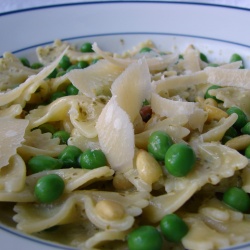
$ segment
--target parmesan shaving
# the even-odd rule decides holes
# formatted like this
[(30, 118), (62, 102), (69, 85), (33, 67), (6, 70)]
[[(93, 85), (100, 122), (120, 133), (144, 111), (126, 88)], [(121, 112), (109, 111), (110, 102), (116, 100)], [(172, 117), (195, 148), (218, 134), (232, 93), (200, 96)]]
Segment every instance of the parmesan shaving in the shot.
[(209, 67), (205, 68), (205, 71), (208, 75), (208, 82), (222, 86), (228, 86), (241, 87), (246, 89), (250, 89), (250, 70), (248, 69), (229, 69), (214, 67)]
[[(168, 55), (164, 55), (160, 57), (145, 58), (149, 67), (150, 71), (160, 70), (164, 70), (165, 69), (169, 66), (173, 66), (176, 61), (178, 60), (178, 56), (175, 54), (172, 54)], [(92, 47), (95, 52), (105, 59), (118, 66), (125, 68), (130, 64), (136, 61), (137, 61), (137, 59), (123, 58), (125, 59), (120, 58), (116, 58), (112, 57), (108, 54), (100, 49), (95, 42)]]
[(115, 96), (110, 99), (110, 100), (104, 108), (101, 113), (97, 121), (96, 127), (99, 140), (101, 148), (105, 154), (110, 164), (112, 169), (123, 172), (126, 169), (131, 167), (134, 155), (134, 137), (133, 126), (127, 114), (124, 110), (119, 107)]
[(122, 73), (123, 69), (105, 60), (100, 60), (100, 61), (93, 65), (83, 70), (78, 70), (69, 72), (68, 75), (69, 80), (74, 84), (74, 86), (78, 88), (80, 92), (84, 94), (89, 97), (94, 98), (99, 95), (106, 94), (104, 93), (109, 93), (111, 85), (118, 76)]
[(148, 67), (145, 60), (140, 60), (136, 63), (131, 64), (117, 79), (116, 79), (112, 85), (111, 89), (112, 95), (116, 97), (117, 104), (128, 114), (132, 123), (133, 123), (135, 119), (138, 115), (143, 101), (146, 99), (150, 99), (151, 91), (150, 79), (150, 75)]
[(198, 104), (193, 102), (179, 101), (172, 100), (164, 98), (154, 93), (152, 95), (151, 102), (151, 106), (154, 112), (159, 115), (163, 117), (171, 117), (181, 115), (187, 115), (189, 118), (189, 123), (191, 127), (191, 128), (195, 129), (197, 128), (201, 131), (206, 120), (207, 116), (206, 112), (205, 112), (200, 108), (199, 108)]

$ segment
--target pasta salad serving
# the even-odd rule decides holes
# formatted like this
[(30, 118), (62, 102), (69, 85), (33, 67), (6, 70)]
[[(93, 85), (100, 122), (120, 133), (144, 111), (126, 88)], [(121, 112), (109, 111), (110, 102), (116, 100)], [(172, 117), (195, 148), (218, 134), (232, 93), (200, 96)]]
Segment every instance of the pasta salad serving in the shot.
[(57, 39), (53, 44), (36, 48), (37, 62), (32, 62), (26, 58), (20, 58), (7, 51), (0, 60), (0, 156), (0, 201), (1, 221), (25, 233), (47, 240), (79, 249), (94, 249), (149, 250), (176, 249), (205, 250), (218, 249), (250, 241), (250, 170), (249, 166), (250, 152), (250, 70), (245, 68), (243, 58), (237, 52), (226, 62), (211, 62), (203, 51), (199, 51), (194, 45), (190, 45), (180, 53), (159, 50), (151, 40), (145, 41), (120, 54), (102, 50), (100, 44), (85, 42), (80, 47)]

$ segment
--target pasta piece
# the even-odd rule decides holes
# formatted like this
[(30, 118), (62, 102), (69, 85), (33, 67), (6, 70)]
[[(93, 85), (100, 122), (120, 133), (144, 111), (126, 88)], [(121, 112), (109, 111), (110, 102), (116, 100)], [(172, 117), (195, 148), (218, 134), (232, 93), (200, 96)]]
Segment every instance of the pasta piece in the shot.
[(53, 157), (57, 157), (66, 146), (67, 145), (60, 145), (60, 141), (59, 138), (52, 138), (52, 134), (50, 133), (42, 133), (40, 129), (36, 129), (34, 130), (26, 133), (24, 137), (25, 142), (23, 142), (21, 147), (17, 149), (18, 152), (22, 157), (25, 161), (27, 161), (32, 157), (38, 155), (48, 155)]
[[(38, 85), (31, 85), (23, 92), (21, 94), (14, 102), (15, 103), (25, 103), (25, 100), (27, 100), (27, 104), (30, 105), (44, 104), (47, 103), (52, 93), (52, 79), (45, 79)], [(32, 94), (29, 96), (26, 95), (28, 94), (25, 94), (30, 92)], [(37, 88), (35, 92), (34, 91), (35, 88)]]
[[(75, 120), (81, 118), (82, 121), (83, 117), (86, 121), (89, 118), (88, 115), (92, 116), (96, 115), (93, 108), (89, 107), (89, 110), (84, 109), (79, 113), (79, 109), (81, 105), (86, 107), (88, 105), (93, 106), (92, 100), (86, 97), (81, 95), (75, 96), (67, 96), (60, 98), (56, 99), (55, 101), (50, 104), (46, 106), (40, 106), (36, 109), (33, 109), (26, 117), (30, 122), (29, 128), (34, 128), (38, 126), (47, 122), (60, 121), (66, 119), (71, 109), (70, 115), (71, 123), (75, 122), (76, 125), (77, 121)], [(87, 112), (84, 115), (84, 111)], [(100, 104), (96, 104), (97, 106)]]
[(43, 63), (45, 65), (47, 65), (53, 61), (60, 55), (65, 48), (69, 46), (69, 48), (66, 53), (72, 63), (83, 60), (84, 61), (90, 61), (94, 59), (98, 59), (99, 57), (96, 53), (92, 52), (88, 53), (83, 53), (79, 51), (76, 51), (75, 47), (66, 42), (62, 42), (61, 40), (55, 40), (53, 44), (43, 47), (38, 47), (36, 51), (39, 61)]
[(200, 52), (193, 47), (194, 46), (189, 46), (185, 51), (183, 55), (184, 59), (183, 63), (184, 65), (184, 69), (189, 73), (193, 72), (197, 72), (201, 70), (200, 63)]
[(165, 181), (165, 189), (167, 194), (151, 198), (150, 206), (146, 209), (146, 213), (152, 222), (157, 222), (165, 215), (171, 212), (172, 213), (181, 207), (191, 196), (203, 186), (208, 183), (215, 185), (219, 183), (221, 179), (233, 176), (235, 171), (241, 169), (245, 168), (248, 163), (248, 160), (238, 152), (218, 143), (201, 143), (197, 148), (196, 152), (198, 160), (193, 171), (184, 177), (176, 177), (168, 175)]
[(111, 90), (113, 96), (116, 96), (116, 101), (120, 108), (121, 108), (127, 113), (130, 118), (130, 121), (133, 123), (135, 119), (138, 115), (142, 105), (143, 101), (150, 98), (151, 90), (150, 79), (150, 75), (148, 67), (144, 59), (132, 64), (116, 79), (112, 85)]
[(85, 191), (77, 191), (80, 193), (82, 192), (89, 196), (91, 195), (96, 202), (103, 200), (111, 200), (119, 203), (123, 205), (128, 214), (132, 216), (138, 216), (142, 213), (142, 209), (143, 209), (148, 206), (149, 202), (150, 194), (147, 192), (135, 192), (137, 191), (131, 192), (121, 193), (105, 191), (97, 191), (87, 190)]
[[(147, 193), (129, 194), (125, 196), (120, 195), (114, 192), (90, 191), (78, 191), (62, 197), (59, 201), (49, 204), (17, 204), (14, 208), (17, 214), (13, 217), (17, 224), (17, 228), (27, 233), (31, 233), (38, 232), (56, 225), (60, 225), (75, 222), (81, 220), (84, 224), (83, 218), (87, 218), (99, 228), (108, 229), (115, 229), (123, 231), (131, 227), (134, 221), (134, 216), (138, 216), (142, 213), (142, 209), (149, 203), (146, 199), (149, 195)], [(119, 220), (106, 220), (99, 216), (95, 208), (96, 202), (101, 199), (102, 200), (112, 200), (120, 204), (124, 207), (126, 214), (124, 217)]]
[(19, 59), (14, 56), (13, 54), (9, 53), (6, 52), (0, 60), (0, 91), (4, 91), (10, 89), (12, 89), (16, 87), (24, 81), (31, 75), (35, 75), (38, 71), (24, 66)]
[(222, 86), (230, 86), (239, 87), (247, 89), (250, 89), (250, 70), (248, 69), (228, 69), (216, 67), (209, 67), (205, 68), (205, 71), (208, 75), (208, 82)]
[(3, 202), (18, 202), (23, 203), (28, 202), (35, 202), (36, 199), (35, 198), (33, 194), (33, 190), (31, 190), (26, 184), (24, 188), (22, 191), (18, 192), (9, 192), (5, 190), (0, 190), (0, 201)]
[(93, 236), (87, 240), (82, 244), (78, 247), (85, 249), (83, 248), (91, 249), (95, 249), (95, 247), (99, 247), (101, 245), (105, 243), (107, 243), (107, 241), (118, 241), (116, 240), (124, 241), (128, 233), (127, 231), (118, 231), (110, 230), (106, 230), (97, 233)]
[(103, 181), (112, 179), (114, 172), (113, 170), (106, 166), (91, 170), (83, 169), (72, 168), (66, 169), (52, 170), (48, 171), (44, 171), (34, 174), (27, 176), (26, 182), (28, 186), (32, 189), (33, 189), (38, 179), (46, 175), (51, 174), (56, 174), (60, 176), (61, 176), (64, 181), (65, 185), (65, 190), (64, 188), (65, 193), (69, 193), (76, 189), (84, 187), (98, 181)]
[(199, 208), (199, 216), (192, 214), (187, 214), (185, 217), (185, 221), (188, 223), (190, 228), (188, 233), (182, 240), (184, 247), (194, 249), (199, 249), (199, 247), (205, 250), (216, 248), (220, 248), (245, 242), (249, 240), (250, 221), (249, 218), (245, 217), (241, 212), (235, 211), (231, 209), (217, 199), (213, 198), (214, 199), (209, 200)]
[(94, 98), (99, 95), (105, 95), (110, 94), (110, 89), (111, 85), (118, 76), (122, 73), (123, 69), (111, 63), (106, 60), (101, 60), (94, 64), (88, 67), (83, 70), (79, 70), (71, 71), (67, 74), (69, 79), (73, 84), (74, 86), (78, 88), (80, 92), (91, 98)]
[[(99, 215), (98, 210), (97, 212), (95, 204), (93, 200), (93, 199), (87, 196), (84, 199), (84, 208), (87, 216), (90, 221), (96, 226), (101, 229), (105, 230), (109, 229), (114, 230), (124, 231), (132, 227), (132, 226), (134, 222), (134, 217), (131, 215), (125, 212), (123, 216), (119, 219), (111, 220), (106, 219)], [(123, 208), (123, 204), (120, 204), (122, 206)], [(119, 202), (115, 202), (119, 204)]]
[(95, 127), (97, 119), (102, 110), (104, 106), (102, 103), (96, 101), (92, 102), (91, 103), (89, 99), (88, 101), (82, 102), (73, 102), (68, 112), (72, 125), (77, 129), (79, 133), (88, 138), (94, 138), (97, 136), (97, 132)]
[(166, 214), (173, 213), (179, 209), (187, 200), (189, 200), (198, 189), (198, 187), (196, 183), (189, 183), (189, 185), (185, 188), (164, 194), (157, 197), (152, 196), (150, 200), (150, 205), (145, 208), (144, 211), (143, 216), (148, 220), (153, 223), (156, 223), (160, 221)]
[(0, 141), (1, 154), (0, 169), (5, 166), (9, 164), (9, 161), (10, 157), (16, 154), (17, 148), (21, 146), (21, 144), (24, 140), (24, 134), (29, 122), (27, 120), (8, 118), (0, 118), (0, 131), (1, 143)]
[[(142, 209), (148, 205), (148, 200), (149, 196), (148, 192), (127, 193), (125, 196), (119, 194), (115, 192), (95, 191), (86, 191), (85, 203), (85, 208), (86, 214), (91, 222), (99, 228), (104, 229), (115, 229), (119, 231), (124, 231), (132, 227), (134, 222), (134, 217), (139, 215), (142, 213)], [(101, 217), (95, 207), (95, 203), (101, 200), (101, 201), (106, 200), (116, 202), (122, 206), (125, 212), (124, 216), (119, 219), (112, 220), (108, 220)]]
[(100, 56), (94, 52), (88, 52), (90, 53), (86, 52), (82, 53), (82, 52), (71, 49), (69, 49), (66, 54), (67, 54), (67, 57), (68, 55), (70, 59), (74, 64), (74, 62), (83, 61), (91, 61), (96, 59), (100, 59)]
[(134, 155), (134, 137), (133, 126), (127, 114), (124, 110), (119, 107), (116, 101), (116, 97), (114, 95), (110, 100), (106, 106), (103, 109), (97, 121), (96, 128), (100, 144), (102, 150), (105, 154), (110, 165), (113, 170), (122, 172), (127, 169), (132, 167), (132, 163)]
[(162, 91), (166, 91), (170, 89), (176, 89), (185, 87), (187, 88), (191, 86), (196, 85), (203, 83), (205, 83), (207, 80), (207, 76), (205, 72), (203, 71), (200, 71), (187, 75), (173, 76), (153, 82), (153, 84), (156, 93), (160, 93)]
[(210, 91), (209, 92), (217, 98), (223, 101), (223, 106), (226, 108), (233, 107), (231, 106), (236, 106), (240, 108), (245, 112), (249, 119), (250, 117), (250, 108), (248, 104), (250, 96), (250, 90), (245, 89), (241, 88), (233, 87), (222, 87), (224, 88), (214, 89)]
[[(54, 78), (46, 79), (44, 80), (47, 85), (49, 85), (51, 92), (52, 93), (56, 92), (59, 89), (66, 89), (67, 86), (71, 83), (68, 77), (68, 73), (65, 73), (64, 75)], [(74, 71), (76, 71), (75, 69)]]
[(68, 140), (68, 145), (73, 145), (79, 148), (83, 151), (87, 149), (100, 149), (100, 145), (97, 137), (93, 138), (88, 138), (79, 133), (80, 132), (76, 129), (73, 129), (71, 135), (71, 136)]
[(205, 249), (203, 250), (217, 249), (229, 246), (230, 245), (230, 241), (228, 235), (220, 233), (212, 229), (203, 222), (199, 217), (194, 216), (190, 216), (184, 219), (188, 223), (189, 227), (189, 231), (188, 233), (182, 240), (183, 245), (187, 248), (194, 249)]
[(15, 205), (14, 210), (17, 214), (13, 218), (17, 223), (17, 229), (18, 229), (24, 232), (29, 233), (39, 232), (43, 230), (47, 229), (56, 225), (68, 224), (79, 220), (80, 215), (75, 205), (76, 203), (76, 198), (73, 194), (72, 196), (62, 198), (59, 202), (51, 204), (36, 204), (22, 203), (24, 204), (19, 203)]
[(21, 157), (17, 154), (10, 158), (9, 163), (8, 165), (2, 168), (1, 167), (0, 176), (0, 190), (4, 190), (7, 192), (19, 192), (23, 190), (25, 185), (26, 173), (26, 167), (25, 163)]
[(164, 98), (154, 93), (152, 95), (151, 101), (151, 105), (152, 109), (154, 112), (162, 117), (171, 117), (181, 115), (187, 115), (189, 118), (189, 124), (192, 129), (194, 129), (198, 128), (199, 131), (201, 131), (205, 122), (207, 117), (207, 113), (205, 112), (200, 108), (199, 108), (198, 104), (193, 102), (179, 101), (172, 100)]
[[(7, 105), (5, 104), (9, 104), (12, 102), (17, 103), (23, 106), (25, 105), (25, 101), (28, 101), (33, 93), (36, 91), (42, 82), (44, 78), (46, 78), (54, 69), (58, 64), (64, 54), (65, 54), (66, 50), (64, 50), (62, 54), (55, 60), (49, 65), (41, 70), (37, 75), (33, 75), (29, 77), (26, 81), (14, 89), (6, 92), (1, 92), (0, 95), (0, 106)], [(29, 91), (25, 90), (29, 89)], [(22, 98), (19, 97), (22, 96)]]
[(14, 105), (13, 105), (5, 109), (1, 110), (0, 111), (0, 118), (14, 118), (22, 113), (22, 109), (21, 105), (17, 104), (16, 104)]
[(219, 143), (215, 142), (209, 143), (202, 143), (197, 146), (196, 154), (198, 159), (197, 163), (192, 172), (187, 175), (186, 177), (180, 178), (173, 177), (169, 175), (166, 181), (165, 186), (167, 192), (171, 192), (177, 190), (185, 188), (192, 182), (196, 182), (199, 188), (208, 183), (215, 185), (223, 178), (227, 178), (233, 175), (236, 170), (242, 169), (246, 167), (248, 163), (247, 158), (236, 151)]
[[(164, 70), (165, 69), (177, 62), (178, 58), (179, 57), (175, 54), (170, 54), (168, 55), (163, 55), (159, 57), (152, 57), (146, 58), (147, 63), (150, 71)], [(124, 59), (120, 58), (116, 58), (112, 57), (98, 47), (96, 43), (94, 43), (92, 47), (95, 52), (99, 55), (105, 59), (118, 66), (121, 67), (125, 68), (130, 64), (138, 60), (136, 59), (126, 58)]]
[(36, 109), (33, 109), (26, 117), (30, 122), (29, 128), (31, 129), (34, 128), (38, 127), (38, 126), (47, 122), (59, 121), (64, 119), (67, 115), (70, 108), (73, 103), (77, 102), (77, 100), (84, 100), (84, 98), (80, 96), (75, 97), (69, 96), (68, 97), (64, 97), (56, 99), (56, 100), (48, 105), (44, 106), (40, 106)]
[(188, 117), (184, 115), (179, 115), (181, 116), (177, 116), (169, 118), (164, 119), (159, 121), (153, 126), (148, 129), (146, 129), (142, 132), (135, 135), (135, 143), (136, 147), (144, 149), (147, 149), (148, 141), (150, 135), (155, 131), (159, 130), (167, 132), (175, 142), (178, 142), (185, 137), (190, 133), (190, 132), (191, 131), (184, 127), (188, 122)]
[(133, 184), (137, 191), (142, 192), (151, 192), (152, 190), (152, 185), (149, 184), (144, 181), (140, 178), (137, 170), (133, 168), (134, 169), (129, 169), (128, 171), (124, 172), (124, 176), (129, 182)]
[(238, 117), (237, 114), (234, 113), (227, 118), (222, 118), (215, 127), (209, 130), (208, 132), (201, 134), (202, 140), (205, 142), (220, 141), (223, 137), (226, 132), (236, 121)]
[(142, 42), (141, 42), (135, 46), (134, 45), (131, 49), (127, 50), (121, 54), (118, 54), (114, 53), (113, 56), (116, 57), (121, 58), (125, 58), (132, 57), (138, 54), (142, 48), (147, 47), (152, 49), (156, 49), (154, 44), (152, 40), (147, 40)]
[(57, 59), (59, 55), (63, 53), (63, 52), (69, 45), (68, 43), (60, 41), (61, 40), (55, 40), (53, 44), (43, 47), (37, 47), (36, 52), (39, 62), (40, 62), (45, 65), (49, 65), (52, 62)]

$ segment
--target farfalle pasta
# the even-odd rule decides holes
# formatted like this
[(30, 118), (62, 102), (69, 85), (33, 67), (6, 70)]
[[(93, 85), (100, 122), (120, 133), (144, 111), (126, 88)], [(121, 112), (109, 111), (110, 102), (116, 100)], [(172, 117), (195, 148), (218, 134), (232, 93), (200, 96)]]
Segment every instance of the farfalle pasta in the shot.
[[(94, 42), (90, 51), (82, 52), (72, 44), (57, 40), (51, 45), (37, 48), (36, 53), (40, 64), (39, 68), (33, 69), (23, 65), (15, 55), (6, 52), (0, 62), (0, 126), (1, 130), (0, 155), (0, 211), (7, 207), (12, 211), (17, 230), (40, 238), (80, 249), (139, 249), (137, 245), (131, 248), (134, 232), (145, 227), (160, 235), (160, 245), (162, 249), (176, 249), (205, 250), (218, 249), (249, 241), (250, 214), (250, 199), (246, 199), (243, 208), (233, 204), (225, 194), (233, 188), (240, 190), (242, 197), (248, 197), (250, 192), (249, 147), (250, 142), (247, 125), (250, 120), (250, 114), (248, 102), (250, 85), (249, 81), (250, 69), (242, 69), (242, 61), (222, 62), (218, 65), (210, 64), (203, 53), (190, 44), (181, 55), (175, 52), (158, 50), (152, 41), (146, 41), (120, 54), (104, 51)], [(185, 149), (192, 150), (195, 160), (188, 173), (176, 173), (170, 171), (166, 157), (172, 145), (182, 145)], [(172, 242), (163, 225), (169, 215), (177, 215), (188, 230), (176, 242)], [(154, 134), (167, 135), (169, 146), (164, 145), (164, 160), (156, 157), (149, 147)], [(46, 177), (55, 177), (61, 179), (62, 191), (55, 183), (42, 182)], [(187, 154), (181, 165), (188, 165), (189, 159)], [(47, 193), (40, 193), (39, 184), (43, 186)], [(229, 108), (238, 108), (239, 112), (228, 112)], [(235, 122), (242, 123), (241, 128), (235, 128)], [(54, 197), (47, 200), (47, 195), (56, 195)], [(10, 206), (1, 206), (8, 202)]]

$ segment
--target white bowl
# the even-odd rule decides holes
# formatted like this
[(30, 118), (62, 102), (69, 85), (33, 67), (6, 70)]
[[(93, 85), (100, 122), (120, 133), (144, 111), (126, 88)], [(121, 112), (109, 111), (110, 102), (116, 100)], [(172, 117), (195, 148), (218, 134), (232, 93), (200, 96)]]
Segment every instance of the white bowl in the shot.
[[(12, 52), (18, 56), (25, 55), (32, 60), (34, 56), (34, 51), (37, 46), (50, 44), (56, 39), (66, 40), (79, 45), (84, 41), (95, 42), (100, 45), (102, 49), (114, 52), (121, 52), (147, 39), (151, 39), (159, 49), (168, 50), (183, 51), (189, 44), (193, 44), (201, 51), (207, 54), (210, 60), (219, 62), (228, 61), (231, 54), (236, 52), (243, 55), (246, 67), (250, 68), (250, 34), (247, 28), (250, 18), (250, 10), (242, 8), (196, 3), (181, 2), (121, 1), (105, 1), (101, 2), (94, 2), (72, 3), (53, 6), (28, 9), (0, 14), (0, 55), (7, 51)], [(0, 235), (1, 249), (34, 249), (38, 250), (57, 249), (73, 249), (68, 247), (58, 245), (25, 235), (0, 223)], [(250, 249), (250, 242), (244, 245), (227, 248), (227, 250)]]

